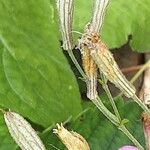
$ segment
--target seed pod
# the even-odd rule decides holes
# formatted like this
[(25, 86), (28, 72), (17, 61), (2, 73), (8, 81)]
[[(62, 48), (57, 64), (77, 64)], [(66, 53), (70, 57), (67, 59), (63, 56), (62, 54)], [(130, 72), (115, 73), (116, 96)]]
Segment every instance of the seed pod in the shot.
[(57, 8), (59, 16), (60, 24), (60, 30), (62, 35), (63, 45), (63, 49), (66, 50), (71, 50), (72, 48), (72, 32), (71, 34), (72, 29), (72, 25), (73, 13), (73, 9), (74, 1), (72, 0), (57, 0)]
[(34, 130), (31, 126), (23, 117), (18, 114), (14, 112), (8, 111), (9, 112), (4, 112), (4, 116), (5, 122), (12, 137), (22, 150), (46, 150), (42, 142)]
[[(84, 34), (81, 40), (82, 40), (82, 43), (88, 47), (89, 50), (90, 48), (90, 54), (92, 58), (95, 62), (100, 70), (106, 77), (108, 80), (115, 84), (115, 86), (119, 88), (127, 97), (133, 97), (131, 96), (135, 95), (135, 89), (133, 85), (127, 80), (120, 70), (111, 53), (107, 47), (101, 40), (97, 33), (93, 33), (87, 34), (90, 32), (86, 32), (88, 33)], [(86, 31), (88, 30), (87, 28)]]
[(57, 128), (59, 129), (53, 129), (54, 132), (62, 142), (67, 148), (69, 150), (90, 150), (89, 146), (85, 139), (79, 134), (75, 132), (71, 131), (68, 131), (68, 130), (64, 128), (62, 124), (61, 125), (57, 124)]
[(90, 25), (90, 32), (94, 32), (99, 33), (101, 28), (102, 28), (104, 16), (105, 16), (106, 9), (108, 4), (109, 0), (96, 0), (94, 1), (93, 12), (92, 17)]
[(87, 91), (87, 97), (91, 100), (96, 98), (97, 96), (97, 68), (96, 64), (93, 60), (90, 54), (90, 51), (83, 43), (82, 47), (80, 44), (80, 49), (82, 57), (82, 64), (84, 71), (86, 75), (86, 79)]

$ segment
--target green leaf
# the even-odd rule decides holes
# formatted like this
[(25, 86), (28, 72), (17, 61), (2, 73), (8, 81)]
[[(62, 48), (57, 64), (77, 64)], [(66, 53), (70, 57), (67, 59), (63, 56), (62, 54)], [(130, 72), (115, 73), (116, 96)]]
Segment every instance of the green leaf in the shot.
[[(73, 123), (71, 129), (79, 133), (84, 136), (87, 140), (90, 146), (91, 150), (115, 150), (124, 145), (133, 145), (133, 143), (120, 131), (115, 127), (117, 126), (113, 126), (108, 119), (104, 117), (101, 113), (100, 114), (95, 106), (95, 108), (91, 107), (92, 108), (81, 117), (83, 118), (79, 118), (79, 120)], [(144, 145), (144, 140), (142, 124), (140, 118), (141, 111), (137, 105), (133, 102), (131, 102), (124, 104), (121, 102), (118, 103), (119, 112), (121, 113), (122, 119), (126, 118), (130, 121), (126, 124), (125, 124), (132, 134)]]
[(9, 108), (14, 111), (16, 111), (20, 114), (29, 119), (33, 122), (41, 125), (45, 127), (49, 126), (53, 123), (62, 121), (66, 120), (70, 116), (76, 116), (81, 110), (80, 97), (77, 84), (73, 74), (60, 48), (58, 36), (58, 28), (55, 23), (53, 19), (54, 15), (53, 8), (48, 0), (32, 0), (28, 1), (24, 0), (0, 0), (0, 38), (1, 42), (0, 55), (0, 105), (4, 107)]
[[(133, 143), (119, 130), (118, 130), (116, 126), (112, 125), (108, 119), (100, 112), (98, 110), (92, 103), (88, 102), (89, 103), (84, 103), (84, 107), (88, 110), (84, 112), (78, 119), (71, 122), (67, 124), (66, 128), (72, 131), (72, 130), (80, 134), (86, 139), (90, 146), (90, 150), (116, 150), (125, 145), (133, 145)], [(122, 119), (127, 118), (124, 120), (129, 120), (129, 122), (124, 124), (129, 130), (134, 137), (144, 146), (145, 145), (144, 141), (144, 137), (142, 124), (141, 119), (141, 111), (139, 107), (136, 103), (132, 102), (125, 102), (125, 104), (123, 100), (117, 100), (116, 102), (120, 112)], [(44, 141), (47, 148), (47, 150), (53, 150), (53, 149), (52, 145), (60, 149), (64, 149), (64, 146), (60, 141), (52, 132), (51, 130), (43, 135), (42, 136), (43, 141)], [(106, 106), (110, 109), (110, 104), (107, 99), (106, 96), (103, 96), (102, 99)]]
[[(110, 48), (114, 48), (119, 47), (126, 43), (128, 40), (128, 36), (132, 34), (132, 39), (130, 42), (130, 44), (133, 50), (140, 52), (150, 51), (150, 27), (149, 29), (150, 23), (150, 1), (148, 0), (133, 0), (135, 1), (129, 0), (125, 0), (127, 1), (121, 0), (110, 0), (110, 3), (107, 9), (106, 17), (105, 17), (104, 21), (104, 25), (102, 29), (101, 35), (103, 40), (109, 47)], [(93, 0), (87, 1), (89, 2), (85, 1), (77, 0), (75, 4), (74, 29), (75, 31), (79, 31), (83, 32), (84, 26), (90, 21), (92, 14), (92, 4)]]
[(3, 117), (2, 113), (0, 113), (0, 150), (16, 150), (17, 145), (15, 144), (12, 138), (11, 138), (7, 128), (6, 127)]

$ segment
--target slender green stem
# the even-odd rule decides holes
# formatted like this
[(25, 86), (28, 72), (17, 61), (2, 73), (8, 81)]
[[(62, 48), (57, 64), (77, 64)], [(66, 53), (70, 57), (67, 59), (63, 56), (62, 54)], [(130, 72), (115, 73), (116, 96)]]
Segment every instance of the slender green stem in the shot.
[(135, 95), (131, 98), (142, 108), (142, 109), (150, 115), (150, 111), (146, 105)]
[(102, 74), (101, 76), (102, 82), (103, 80), (102, 86), (106, 93), (109, 99), (115, 114), (118, 118), (121, 122), (121, 118), (118, 110), (113, 98), (111, 93), (109, 89), (107, 84), (107, 80), (105, 76)]
[(77, 61), (72, 51), (73, 50), (68, 50), (68, 53), (71, 59), (78, 70), (80, 74), (81, 74), (84, 79), (86, 79), (86, 76), (84, 72)]
[(101, 112), (114, 124), (117, 126), (121, 125), (120, 124), (120, 123), (119, 119), (106, 108), (99, 97), (97, 97), (97, 98), (92, 100), (92, 101)]
[(97, 97), (97, 99), (92, 100), (92, 101), (101, 112), (115, 125), (117, 126), (119, 130), (123, 132), (134, 144), (139, 150), (144, 150), (144, 149), (140, 144), (134, 137), (127, 129), (123, 123), (122, 125), (118, 118), (107, 109), (104, 105), (99, 97)]
[(146, 62), (141, 68), (132, 78), (130, 81), (132, 83), (134, 83), (145, 70), (147, 67), (150, 67), (150, 60)]
[[(150, 66), (150, 60), (146, 62), (141, 68), (132, 78), (130, 81), (132, 83), (134, 83), (145, 70), (146, 68)], [(118, 99), (118, 98), (123, 96), (123, 92), (121, 92), (114, 98), (117, 99)]]
[(122, 127), (122, 124), (119, 128), (119, 130), (120, 130), (133, 142), (139, 150), (144, 150), (144, 149), (140, 144), (133, 136), (129, 131), (124, 125)]

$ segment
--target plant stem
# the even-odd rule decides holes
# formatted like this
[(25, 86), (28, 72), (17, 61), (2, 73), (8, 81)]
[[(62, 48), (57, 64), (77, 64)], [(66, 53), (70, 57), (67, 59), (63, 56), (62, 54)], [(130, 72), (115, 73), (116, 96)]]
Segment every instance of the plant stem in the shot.
[(113, 98), (111, 93), (109, 89), (107, 84), (107, 80), (105, 76), (101, 73), (102, 85), (102, 86), (106, 93), (109, 99), (115, 114), (118, 118), (121, 122), (121, 118), (118, 110)]
[(130, 81), (132, 83), (134, 83), (145, 70), (146, 68), (150, 66), (150, 60), (146, 62), (141, 68), (132, 78)]
[(118, 118), (107, 109), (104, 105), (99, 97), (97, 97), (97, 99), (92, 100), (92, 101), (101, 112), (115, 125), (117, 126), (119, 130), (123, 132), (134, 144), (139, 150), (144, 150), (144, 149), (140, 144), (134, 137), (127, 129), (125, 126), (126, 125), (121, 124), (121, 123)]
[(120, 130), (133, 142), (139, 150), (144, 150), (144, 149), (140, 144), (133, 136), (129, 131), (124, 125), (122, 127), (122, 124), (119, 128), (119, 130)]
[(135, 95), (131, 98), (142, 108), (142, 109), (150, 115), (150, 111), (146, 105)]
[[(132, 84), (134, 83), (145, 70), (147, 68), (150, 66), (150, 60), (148, 61), (147, 61), (135, 75), (134, 75), (130, 81)], [(121, 92), (114, 98), (117, 99), (118, 99), (118, 98), (123, 96), (123, 92)]]
[(114, 124), (117, 126), (121, 125), (120, 124), (120, 123), (119, 119), (106, 108), (99, 97), (97, 97), (97, 98), (92, 100), (92, 101), (101, 112)]
[(68, 53), (71, 59), (78, 70), (80, 74), (81, 74), (84, 79), (86, 79), (86, 76), (84, 72), (77, 61), (72, 51), (73, 50), (68, 50)]

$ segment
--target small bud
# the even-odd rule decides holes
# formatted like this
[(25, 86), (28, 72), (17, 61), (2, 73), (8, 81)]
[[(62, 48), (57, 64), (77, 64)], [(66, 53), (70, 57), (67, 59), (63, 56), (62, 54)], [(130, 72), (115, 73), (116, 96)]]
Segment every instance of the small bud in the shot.
[(63, 49), (66, 50), (71, 50), (72, 48), (72, 35), (71, 30), (72, 32), (72, 27), (73, 11), (73, 4), (74, 6), (73, 2), (75, 1), (71, 0), (57, 0), (57, 8), (59, 16), (60, 24), (60, 30), (62, 35), (63, 43)]
[(133, 146), (124, 146), (118, 149), (121, 150), (137, 150), (139, 149)]
[(61, 125), (57, 124), (57, 129), (53, 129), (53, 131), (59, 138), (62, 142), (67, 148), (69, 150), (90, 150), (89, 146), (85, 139), (79, 134), (75, 132), (71, 131), (68, 131), (68, 130), (64, 128), (62, 124)]
[(22, 150), (46, 150), (45, 147), (40, 139), (34, 130), (31, 126), (23, 117), (18, 114), (14, 112), (8, 111), (9, 112), (4, 112), (4, 116), (5, 122), (12, 137), (18, 145)]
[(147, 150), (149, 150), (150, 148), (150, 115), (146, 113), (143, 113), (142, 116), (144, 131), (146, 146)]

